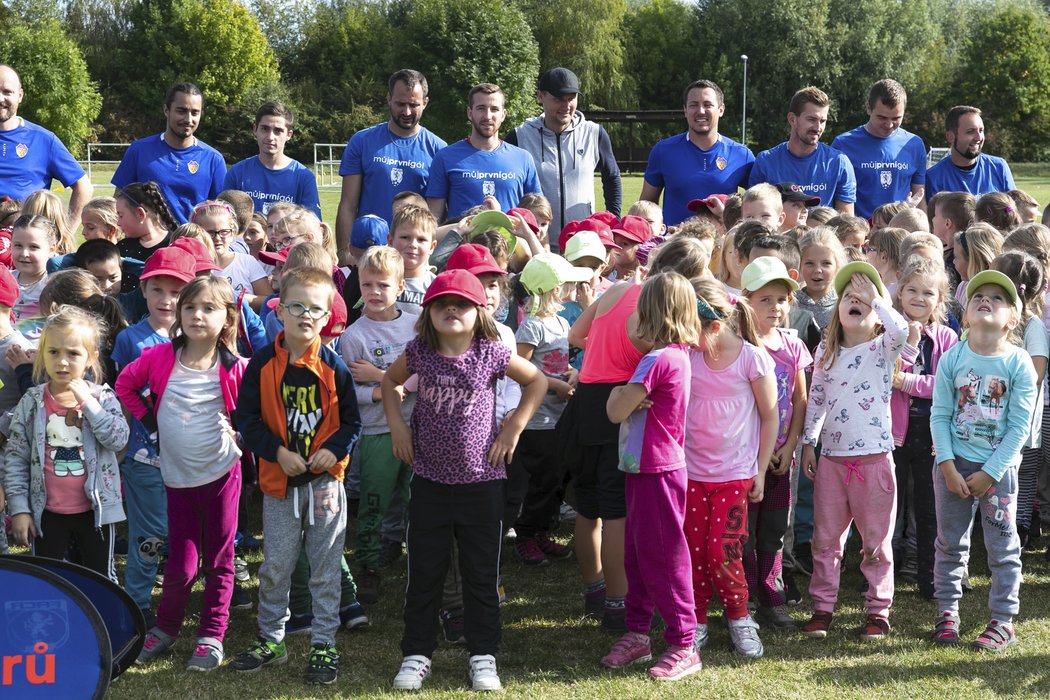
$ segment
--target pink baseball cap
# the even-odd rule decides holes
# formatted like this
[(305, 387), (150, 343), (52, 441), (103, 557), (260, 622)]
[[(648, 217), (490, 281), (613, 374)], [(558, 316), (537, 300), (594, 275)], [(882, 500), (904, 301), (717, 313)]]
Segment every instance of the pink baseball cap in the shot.
[(143, 271), (139, 276), (140, 281), (153, 277), (162, 276), (169, 276), (189, 284), (196, 276), (196, 261), (190, 253), (181, 248), (168, 246), (153, 253), (145, 264)]
[(509, 216), (517, 215), (522, 217), (533, 233), (539, 233), (539, 224), (534, 214), (531, 210), (524, 208), (516, 207), (509, 209), (506, 213)]
[(600, 239), (612, 242), (611, 228), (606, 222), (592, 215), (592, 217), (577, 221), (566, 223), (559, 236), (559, 249), (564, 251), (569, 240), (577, 233), (581, 231), (592, 231), (598, 234)]
[(259, 251), (258, 256), (259, 260), (268, 264), (271, 265), (283, 264), (287, 262), (288, 255), (293, 247), (289, 246), (279, 251)]
[(616, 228), (620, 221), (615, 215), (608, 211), (600, 211), (592, 214), (586, 218), (600, 221), (611, 228)]
[(483, 307), (487, 305), (487, 301), (484, 288), (478, 278), (466, 270), (461, 269), (447, 270), (437, 275), (428, 288), (422, 302), (424, 306), (431, 301), (442, 296), (454, 295), (464, 298), (478, 306)]
[(627, 239), (640, 243), (645, 243), (652, 235), (652, 230), (648, 221), (641, 217), (633, 215), (626, 215), (621, 220), (618, 226), (612, 230), (613, 235), (618, 234)]
[(463, 244), (454, 250), (448, 259), (445, 270), (465, 270), (471, 274), (477, 276), (482, 274), (493, 273), (503, 275), (507, 274), (497, 263), (488, 248), (479, 244)]

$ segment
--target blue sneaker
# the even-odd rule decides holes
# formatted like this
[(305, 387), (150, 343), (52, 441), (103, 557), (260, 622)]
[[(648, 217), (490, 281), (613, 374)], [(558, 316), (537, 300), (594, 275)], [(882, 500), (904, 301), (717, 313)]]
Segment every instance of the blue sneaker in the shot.
[(369, 620), (362, 606), (358, 601), (345, 607), (340, 610), (340, 622), (342, 627), (348, 631), (369, 626)]
[(285, 636), (291, 636), (304, 635), (312, 632), (312, 625), (313, 615), (309, 613), (304, 614), (292, 614), (285, 624)]

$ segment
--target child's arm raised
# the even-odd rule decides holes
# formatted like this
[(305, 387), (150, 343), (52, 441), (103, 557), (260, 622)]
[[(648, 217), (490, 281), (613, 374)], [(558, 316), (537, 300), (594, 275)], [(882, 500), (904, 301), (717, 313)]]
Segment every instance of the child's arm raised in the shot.
[(401, 398), (397, 391), (398, 385), (403, 385), (409, 378), (406, 355), (403, 353), (386, 371), (381, 383), (382, 398), (387, 421), (390, 428), (394, 455), (401, 461), (411, 465), (414, 460), (414, 451), (411, 430), (401, 414)]
[(748, 496), (750, 501), (754, 503), (759, 503), (763, 499), (765, 474), (772, 455), (777, 436), (779, 432), (779, 412), (777, 402), (777, 386), (775, 373), (771, 372), (754, 380), (751, 384), (761, 424), (758, 457), (758, 474), (753, 480), (751, 489)]
[(513, 459), (513, 455), (519, 436), (539, 406), (548, 388), (547, 378), (530, 362), (512, 353), (506, 372), (507, 376), (518, 383), (522, 389), (522, 395), (517, 410), (504, 423), (488, 452), (488, 461), (492, 466), (508, 463)]
[(608, 417), (611, 423), (617, 424), (622, 422), (641, 406), (642, 402), (646, 399), (647, 393), (644, 385), (640, 383), (632, 383), (622, 386), (616, 387), (611, 391), (606, 407)]
[(69, 386), (77, 401), (81, 404), (84, 418), (88, 423), (96, 441), (105, 448), (114, 452), (121, 450), (127, 445), (130, 433), (129, 425), (122, 412), (120, 404), (113, 392), (107, 387), (102, 387), (99, 398), (95, 398), (88, 383), (82, 379), (70, 380)]

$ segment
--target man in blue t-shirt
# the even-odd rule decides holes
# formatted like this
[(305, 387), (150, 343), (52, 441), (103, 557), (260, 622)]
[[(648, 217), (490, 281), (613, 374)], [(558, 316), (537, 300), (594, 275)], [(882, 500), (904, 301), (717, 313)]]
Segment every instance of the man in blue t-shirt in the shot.
[(921, 138), (901, 128), (906, 106), (906, 92), (900, 83), (891, 79), (882, 79), (870, 87), (866, 108), (869, 118), (868, 122), (836, 137), (831, 146), (844, 153), (853, 165), (857, 183), (856, 216), (870, 218), (875, 209), (883, 204), (904, 201), (910, 205), (925, 209), (924, 191), (927, 157), (925, 146)]
[(822, 206), (834, 207), (843, 213), (852, 215), (856, 198), (856, 181), (852, 164), (846, 156), (820, 141), (828, 119), (830, 102), (827, 94), (813, 86), (800, 89), (791, 99), (787, 119), (790, 129), (789, 140), (758, 154), (749, 178), (749, 186), (761, 183), (777, 184), (787, 182), (795, 183), (800, 190), (810, 196), (818, 197)]
[(321, 214), (316, 178), (310, 169), (285, 154), (285, 146), (293, 134), (294, 114), (290, 108), (278, 101), (265, 102), (257, 111), (253, 130), (259, 149), (259, 154), (234, 164), (226, 173), (223, 188), (243, 191), (252, 197), (256, 211), (265, 215), (273, 204), (280, 202), (291, 202), (311, 210), (320, 218)]
[(431, 164), (435, 154), (448, 144), (419, 123), (428, 102), (428, 85), (425, 76), (417, 70), (403, 69), (391, 75), (388, 81), (389, 120), (358, 132), (351, 137), (344, 152), (339, 171), (342, 181), (342, 190), (337, 212), (336, 235), (341, 264), (348, 263), (350, 234), (355, 219), (371, 214), (392, 222), (392, 199), (401, 192), (410, 191), (423, 195), (426, 190)]
[(21, 201), (34, 191), (50, 188), (52, 180), (56, 179), (71, 190), (69, 205), (69, 221), (79, 227), (81, 209), (92, 195), (93, 187), (84, 171), (65, 146), (53, 133), (18, 116), (17, 112), (24, 95), (19, 76), (9, 65), (0, 64), (0, 195)]
[(985, 142), (984, 124), (980, 108), (970, 106), (955, 106), (948, 113), (946, 119), (946, 138), (950, 147), (950, 157), (944, 158), (928, 169), (926, 183), (926, 198), (928, 202), (937, 193), (943, 191), (968, 192), (976, 197), (992, 192), (1008, 192), (1016, 187), (1010, 168), (1004, 159), (983, 153), (982, 149)]
[(223, 189), (226, 167), (223, 157), (213, 148), (195, 138), (194, 134), (198, 127), (203, 109), (203, 96), (198, 86), (188, 82), (177, 82), (168, 91), (163, 109), (167, 123), (163, 133), (137, 140), (129, 146), (111, 181), (114, 186), (121, 188), (135, 182), (156, 182), (162, 191), (175, 218), (181, 223), (188, 222), (194, 206), (203, 201), (215, 198)]
[(426, 196), (431, 212), (439, 222), (460, 218), (468, 209), (482, 204), (490, 197), (495, 199), (503, 212), (514, 208), (525, 194), (542, 193), (533, 157), (526, 151), (499, 139), (499, 129), (506, 117), (505, 96), (499, 85), (482, 83), (473, 87), (468, 94), (467, 116), (471, 124), (471, 132), (467, 139), (455, 143), (439, 151), (433, 161)]
[(666, 225), (676, 225), (692, 215), (687, 205), (693, 199), (703, 199), (713, 194), (735, 195), (739, 187), (746, 186), (755, 157), (747, 147), (719, 134), (718, 123), (725, 110), (723, 92), (715, 83), (707, 80), (697, 80), (688, 86), (684, 94), (684, 110), (688, 128), (686, 132), (658, 142), (650, 152), (640, 199), (658, 203), (663, 191), (663, 218)]

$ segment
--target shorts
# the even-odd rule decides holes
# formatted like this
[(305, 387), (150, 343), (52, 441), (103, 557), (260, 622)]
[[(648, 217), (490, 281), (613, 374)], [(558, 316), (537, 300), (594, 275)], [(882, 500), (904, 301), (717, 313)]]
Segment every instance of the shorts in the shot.
[(620, 519), (626, 517), (625, 474), (619, 470), (618, 439), (618, 426), (609, 422), (606, 416), (606, 403), (613, 388), (623, 384), (580, 384), (567, 406), (557, 426), (555, 438), (560, 446), (562, 465), (571, 478), (575, 495), (577, 513), (587, 519)]

